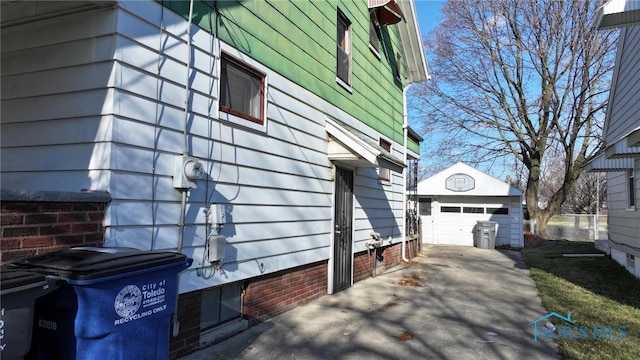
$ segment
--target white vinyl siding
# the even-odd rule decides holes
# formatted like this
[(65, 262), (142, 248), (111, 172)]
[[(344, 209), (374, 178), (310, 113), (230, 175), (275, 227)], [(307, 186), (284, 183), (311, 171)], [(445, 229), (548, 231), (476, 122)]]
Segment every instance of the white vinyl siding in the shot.
[[(109, 191), (112, 198), (105, 217), (106, 246), (129, 246), (142, 249), (176, 249), (180, 216), (180, 193), (172, 187), (173, 158), (182, 152), (187, 51), (186, 21), (156, 2), (123, 2), (117, 7), (8, 28), (2, 30), (2, 186), (8, 189), (78, 191), (84, 189)], [(356, 127), (375, 140), (382, 135), (245, 55), (242, 59), (269, 77), (267, 124), (261, 131), (224, 120), (218, 110), (219, 51), (234, 51), (229, 45), (221, 44), (205, 31), (192, 28), (192, 67), (189, 72), (188, 151), (203, 162), (206, 174), (188, 194), (183, 252), (194, 259), (194, 265), (182, 275), (180, 293), (205, 288), (330, 259), (333, 188), (327, 150), (326, 117), (335, 118)], [(403, 179), (394, 171), (390, 183), (381, 186), (374, 167), (355, 171), (354, 251), (363, 251), (372, 231), (401, 242)], [(224, 204), (228, 222), (221, 231), (228, 239), (222, 272), (207, 280), (196, 275), (195, 269), (203, 263), (206, 230), (205, 211), (211, 203)], [(28, 87), (25, 82), (36, 79), (42, 86)], [(393, 149), (402, 149), (401, 144), (393, 144)]]
[(640, 121), (640, 102), (637, 95), (640, 91), (640, 74), (639, 67), (637, 62), (640, 57), (640, 26), (630, 26), (621, 30), (621, 35), (620, 39), (624, 41), (624, 46), (620, 46), (619, 62), (617, 65), (619, 68), (616, 75), (614, 92), (610, 112), (610, 118), (606, 128), (607, 132), (605, 138), (608, 145), (610, 145), (637, 127)]
[[(640, 91), (640, 67), (637, 62), (640, 57), (640, 26), (630, 26), (622, 29), (620, 39), (616, 69), (607, 121), (605, 138), (608, 145), (612, 145), (640, 125), (640, 103), (637, 98)], [(635, 168), (628, 171), (607, 172), (607, 183), (608, 229), (612, 254), (628, 253), (640, 257), (640, 211), (637, 210), (640, 192), (639, 183), (636, 179), (634, 187), (635, 191), (635, 206), (630, 208), (629, 189), (629, 173), (633, 171), (636, 177), (640, 170), (640, 161), (635, 160)], [(623, 254), (617, 261), (625, 265), (626, 258)]]

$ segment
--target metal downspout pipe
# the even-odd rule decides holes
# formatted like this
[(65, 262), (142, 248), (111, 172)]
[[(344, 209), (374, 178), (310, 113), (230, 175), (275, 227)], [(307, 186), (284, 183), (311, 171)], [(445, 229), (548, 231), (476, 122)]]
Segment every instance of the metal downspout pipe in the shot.
[[(403, 183), (402, 192), (403, 196), (402, 207), (402, 223), (401, 227), (402, 241), (401, 251), (402, 261), (409, 263), (409, 260), (406, 255), (406, 235), (407, 207), (407, 167), (405, 166), (402, 172)], [(403, 88), (403, 159), (406, 165), (407, 159), (408, 126), (407, 94), (407, 90), (411, 87), (410, 83)]]
[[(191, 29), (193, 13), (193, 0), (190, 0), (188, 22), (186, 30), (187, 51), (187, 55), (185, 79), (184, 119), (183, 128), (183, 145), (182, 154), (187, 157), (188, 154), (188, 134), (189, 92), (190, 88), (189, 83), (191, 59)], [(188, 189), (181, 189), (181, 202), (179, 227), (177, 249), (178, 254), (183, 252), (184, 234), (186, 211), (186, 202)], [(179, 333), (178, 307), (180, 276), (177, 276), (175, 307), (172, 319), (172, 336), (176, 338)]]

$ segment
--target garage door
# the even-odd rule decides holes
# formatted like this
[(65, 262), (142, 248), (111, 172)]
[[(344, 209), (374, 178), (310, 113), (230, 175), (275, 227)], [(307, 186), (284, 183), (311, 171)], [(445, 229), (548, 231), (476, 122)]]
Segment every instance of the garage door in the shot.
[(493, 221), (498, 223), (498, 231), (496, 239), (496, 245), (509, 244), (510, 230), (510, 222), (508, 201), (506, 198), (504, 203), (498, 201), (494, 198), (453, 197), (449, 199), (440, 197), (439, 206), (437, 238), (437, 244), (473, 246), (474, 228), (478, 221)]

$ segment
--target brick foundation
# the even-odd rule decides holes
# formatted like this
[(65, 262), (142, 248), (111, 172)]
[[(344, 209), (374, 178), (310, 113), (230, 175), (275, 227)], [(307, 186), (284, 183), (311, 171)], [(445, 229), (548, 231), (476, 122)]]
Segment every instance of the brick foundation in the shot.
[[(248, 321), (250, 326), (266, 320), (327, 294), (328, 265), (326, 261), (322, 261), (244, 281), (243, 310), (243, 318)], [(179, 295), (179, 310), (180, 332), (177, 338), (171, 338), (170, 349), (170, 359), (176, 359), (200, 349), (200, 321), (202, 290)], [(370, 258), (366, 251), (354, 255), (354, 282), (361, 281), (371, 276), (374, 255), (373, 250)], [(378, 249), (384, 259), (377, 266), (388, 269), (401, 263), (401, 243)], [(407, 257), (411, 258), (416, 255), (418, 240), (407, 241)]]
[(244, 294), (244, 318), (249, 321), (250, 326), (273, 317), (323, 295), (327, 293), (327, 262), (323, 261), (293, 269), (293, 271), (287, 270), (249, 281)]
[(0, 223), (0, 247), (1, 253), (0, 263), (12, 260), (74, 246), (102, 246), (104, 241), (104, 230), (102, 224), (110, 197), (107, 193), (72, 193), (50, 192), (31, 192), (2, 190), (1, 196)]
[(179, 295), (178, 306), (178, 320), (180, 323), (180, 330), (177, 337), (171, 337), (169, 353), (169, 359), (175, 359), (188, 354), (198, 349), (200, 345), (200, 338), (201, 300), (202, 290)]

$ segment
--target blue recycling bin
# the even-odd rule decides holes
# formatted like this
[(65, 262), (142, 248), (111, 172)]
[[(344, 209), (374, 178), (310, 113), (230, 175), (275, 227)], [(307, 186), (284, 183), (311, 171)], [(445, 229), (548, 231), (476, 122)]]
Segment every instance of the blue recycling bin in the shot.
[(59, 278), (62, 283), (59, 289), (38, 299), (35, 306), (33, 345), (30, 356), (39, 359), (167, 359), (169, 350), (170, 322), (176, 305), (178, 273), (189, 267), (193, 261), (183, 254), (163, 251), (146, 251), (118, 248), (92, 248), (86, 247), (63, 250), (25, 259), (14, 265)]
[(0, 359), (7, 360), (15, 360), (22, 359), (29, 351), (31, 346), (33, 317), (36, 299), (58, 289), (57, 279), (46, 277), (41, 274), (17, 270), (2, 266), (0, 270)]

